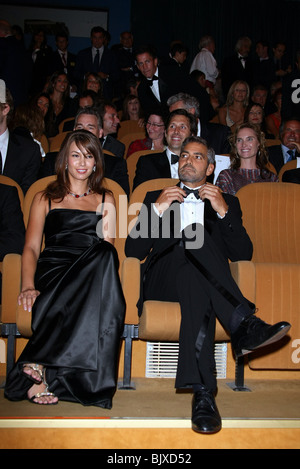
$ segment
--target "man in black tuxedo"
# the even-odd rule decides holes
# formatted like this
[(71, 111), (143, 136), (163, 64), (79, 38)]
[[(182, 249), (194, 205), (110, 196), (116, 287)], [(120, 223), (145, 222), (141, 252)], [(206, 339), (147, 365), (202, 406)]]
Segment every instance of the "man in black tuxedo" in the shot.
[(157, 55), (155, 49), (151, 46), (140, 46), (135, 52), (137, 66), (143, 77), (138, 87), (138, 96), (140, 100), (142, 108), (145, 113), (153, 113), (155, 109), (159, 109), (163, 112), (167, 112), (167, 101), (169, 97), (179, 92), (183, 92), (198, 96), (201, 92), (196, 82), (190, 77), (178, 66), (172, 66), (167, 62), (158, 63)]
[(124, 157), (125, 149), (125, 145), (116, 138), (120, 122), (116, 105), (109, 101), (101, 101), (100, 105), (97, 108), (101, 117), (103, 124), (103, 140), (102, 144), (103, 148), (111, 152), (115, 155), (122, 158)]
[(286, 182), (300, 184), (300, 168), (296, 168), (294, 169), (285, 171), (283, 175), (282, 176), (282, 182)]
[(267, 148), (270, 162), (272, 163), (278, 173), (284, 164), (289, 161), (295, 159), (300, 156), (300, 119), (295, 118), (291, 118), (285, 121), (282, 121), (279, 132), (281, 143), (280, 145), (271, 146)]
[[(104, 153), (105, 170), (104, 173), (105, 177), (113, 180), (119, 184), (124, 190), (127, 195), (129, 195), (129, 184), (127, 166), (126, 160), (122, 158)], [(91, 107), (79, 110), (75, 118), (74, 130), (79, 130), (83, 129), (89, 131), (100, 138), (101, 141), (103, 135), (103, 131), (101, 118), (96, 109)], [(57, 152), (50, 152), (46, 156), (40, 172), (40, 178), (55, 174), (55, 163)]]
[(237, 80), (242, 80), (247, 82), (250, 88), (252, 87), (253, 75), (253, 65), (249, 55), (252, 43), (249, 37), (240, 37), (237, 42), (235, 47), (235, 51), (234, 55), (225, 58), (221, 67), (222, 87), (224, 99), (226, 99), (229, 89), (233, 82)]
[(198, 99), (185, 93), (178, 93), (168, 99), (167, 103), (169, 107), (169, 111), (171, 112), (177, 109), (184, 109), (195, 116), (197, 120), (197, 136), (202, 136), (214, 150), (216, 154), (226, 154), (230, 152), (230, 146), (229, 142), (230, 130), (227, 126), (221, 124), (208, 122), (203, 119), (202, 118), (201, 106)]
[(84, 76), (87, 72), (92, 72), (96, 73), (101, 77), (103, 85), (103, 94), (106, 99), (112, 99), (114, 96), (114, 88), (119, 79), (119, 68), (115, 54), (112, 52), (105, 46), (106, 32), (101, 26), (92, 27), (91, 34), (91, 40), (92, 46), (82, 50), (78, 53), (75, 68), (75, 77), (79, 88), (83, 84)]
[(28, 189), (37, 179), (41, 163), (41, 155), (39, 146), (31, 137), (23, 136), (8, 130), (8, 123), (13, 112), (13, 99), (3, 80), (0, 80), (0, 173), (13, 179), (20, 185), (25, 195)]
[(51, 74), (57, 71), (62, 71), (67, 74), (71, 88), (71, 89), (75, 86), (75, 81), (74, 74), (76, 62), (76, 55), (68, 51), (68, 36), (66, 32), (59, 32), (56, 36), (56, 42), (57, 50), (52, 53), (51, 62)]
[(166, 150), (161, 153), (154, 153), (140, 156), (136, 166), (136, 172), (133, 184), (133, 190), (140, 184), (148, 180), (159, 178), (178, 178), (178, 162), (182, 143), (188, 136), (197, 134), (197, 122), (194, 116), (183, 109), (180, 109), (170, 113), (166, 122), (165, 138), (167, 146)]
[(238, 198), (223, 193), (215, 186), (206, 182), (206, 177), (214, 171), (214, 153), (203, 139), (198, 137), (188, 137), (183, 144), (179, 160), (179, 184), (159, 191), (149, 192), (146, 196), (136, 224), (126, 240), (125, 251), (127, 256), (136, 257), (141, 260), (146, 259), (141, 268), (142, 287), (138, 310), (141, 314), (143, 300), (150, 300), (179, 302), (181, 309), (181, 322), (176, 387), (181, 388), (192, 387), (194, 393), (192, 409), (192, 427), (196, 432), (213, 433), (221, 430), (221, 419), (214, 398), (217, 386), (214, 371), (215, 367), (213, 351), (216, 316), (231, 335), (232, 348), (237, 356), (241, 356), (280, 338), (287, 333), (290, 327), (288, 323), (282, 322), (272, 326), (267, 325), (254, 315), (255, 306), (244, 297), (231, 276), (228, 261), (249, 260), (252, 255), (252, 244), (242, 224), (241, 211)]

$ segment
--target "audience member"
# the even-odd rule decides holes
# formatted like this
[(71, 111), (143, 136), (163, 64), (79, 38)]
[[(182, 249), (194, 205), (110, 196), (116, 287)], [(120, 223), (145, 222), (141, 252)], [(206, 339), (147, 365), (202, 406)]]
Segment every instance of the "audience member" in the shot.
[(200, 110), (198, 99), (185, 93), (179, 93), (167, 99), (170, 112), (176, 109), (184, 109), (195, 116), (197, 120), (197, 135), (205, 139), (214, 149), (215, 153), (220, 154), (229, 153), (230, 146), (229, 145), (228, 139), (230, 132), (227, 126), (215, 123), (203, 122), (202, 119), (201, 108)]
[(252, 256), (252, 243), (243, 225), (238, 198), (221, 192), (217, 186), (207, 183), (206, 177), (214, 171), (214, 153), (203, 139), (198, 137), (191, 137), (186, 139), (180, 152), (178, 175), (179, 173), (180, 184), (157, 191), (147, 193), (136, 224), (126, 241), (125, 250), (126, 255), (146, 261), (141, 264), (142, 289), (138, 305), (140, 315), (144, 300), (180, 302), (181, 320), (179, 339), (179, 352), (175, 387), (180, 388), (189, 388), (193, 390), (192, 415), (192, 430), (201, 433), (215, 433), (221, 429), (222, 421), (214, 399), (217, 389), (214, 354), (215, 322), (217, 317), (231, 336), (232, 349), (237, 358), (284, 337), (291, 325), (285, 321), (271, 326), (260, 320), (255, 314), (255, 305), (249, 302), (241, 293), (230, 272), (228, 261), (250, 260)]
[(244, 120), (245, 123), (249, 123), (258, 127), (259, 127), (260, 131), (264, 133), (266, 139), (273, 139), (275, 138), (273, 134), (269, 134), (266, 129), (266, 126), (264, 110), (262, 106), (258, 103), (249, 102), (251, 103), (248, 106), (245, 111)]
[(268, 89), (269, 89), (274, 79), (274, 66), (273, 61), (269, 54), (269, 46), (268, 42), (263, 40), (259, 40), (256, 44), (256, 57), (254, 61), (253, 68), (253, 85), (260, 84), (264, 85)]
[(120, 122), (116, 106), (112, 102), (106, 101), (102, 101), (98, 108), (103, 124), (103, 140), (102, 144), (103, 148), (111, 152), (116, 156), (123, 158), (125, 151), (125, 145), (116, 138), (118, 129)]
[(133, 34), (129, 31), (123, 31), (120, 35), (120, 44), (119, 44), (111, 49), (116, 55), (118, 65), (120, 72), (119, 93), (121, 97), (125, 96), (127, 94), (126, 89), (126, 85), (129, 80), (135, 77), (138, 72), (135, 62), (135, 59), (133, 51)]
[(45, 91), (49, 94), (51, 100), (53, 111), (52, 117), (52, 121), (50, 124), (53, 133), (49, 137), (55, 136), (59, 131), (59, 124), (64, 120), (75, 115), (76, 111), (76, 103), (70, 96), (69, 82), (66, 74), (61, 72), (55, 72), (51, 77), (48, 85)]
[[(0, 262), (2, 262), (6, 254), (12, 253), (21, 254), (23, 249), (25, 234), (25, 229), (23, 219), (23, 214), (21, 208), (17, 189), (14, 187), (0, 183)], [(1, 286), (2, 280), (0, 271), (0, 305), (1, 303)]]
[(268, 161), (268, 155), (264, 143), (264, 136), (257, 126), (248, 123), (244, 123), (237, 127), (231, 139), (231, 149), (230, 156), (231, 164), (229, 169), (222, 170), (219, 174), (215, 184), (225, 193), (233, 195), (242, 187), (251, 183), (266, 182), (278, 182), (278, 176), (274, 173), (270, 172), (267, 167)]
[(154, 114), (155, 113), (149, 115), (146, 119), (146, 130), (147, 136), (143, 139), (138, 139), (134, 141), (129, 145), (127, 153), (127, 158), (133, 153), (138, 151), (147, 150), (152, 150), (155, 152), (163, 152), (166, 147), (164, 141), (165, 128), (164, 119), (163, 115), (158, 113)]
[(103, 99), (103, 91), (102, 80), (98, 74), (93, 72), (89, 72), (85, 74), (82, 90), (84, 92), (90, 90), (92, 90), (97, 96), (97, 100)]
[(51, 75), (57, 71), (63, 72), (68, 76), (68, 80), (70, 84), (71, 90), (72, 92), (76, 92), (75, 78), (74, 74), (76, 62), (76, 55), (72, 53), (68, 50), (68, 43), (69, 39), (67, 31), (61, 31), (56, 34), (55, 38), (57, 50), (53, 52), (51, 59), (51, 64), (50, 69)]
[(274, 45), (273, 50), (273, 56), (274, 72), (274, 76), (273, 80), (282, 82), (283, 77), (290, 73), (291, 73), (292, 69), (287, 58), (286, 53), (286, 45), (282, 42), (278, 42)]
[(123, 105), (121, 121), (132, 120), (137, 121), (141, 122), (140, 123), (141, 128), (144, 124), (143, 111), (138, 97), (134, 95), (128, 95), (124, 98)]
[(164, 152), (159, 153), (143, 155), (139, 158), (136, 167), (136, 172), (133, 184), (133, 190), (140, 184), (148, 180), (159, 178), (178, 178), (178, 162), (181, 146), (186, 137), (197, 134), (197, 121), (194, 115), (188, 112), (184, 109), (177, 109), (169, 114), (166, 123), (165, 138), (167, 146)]
[(0, 164), (0, 173), (13, 179), (20, 185), (25, 194), (31, 184), (36, 181), (41, 163), (41, 157), (39, 145), (27, 137), (22, 136), (8, 130), (8, 124), (10, 124), (14, 106), (12, 97), (4, 81), (0, 80)]
[(205, 75), (206, 81), (206, 85), (212, 88), (215, 86), (216, 80), (219, 74), (216, 60), (213, 55), (215, 51), (215, 42), (212, 36), (205, 36), (200, 39), (199, 46), (200, 51), (195, 57), (193, 61), (190, 69), (190, 73), (196, 70), (202, 71)]
[(47, 38), (45, 33), (43, 29), (39, 27), (33, 35), (31, 43), (29, 47), (29, 53), (31, 57), (32, 63), (32, 78), (31, 82), (30, 91), (31, 96), (38, 92), (43, 90), (47, 82), (48, 78), (51, 74), (51, 59), (53, 51), (51, 47), (47, 45)]
[(285, 120), (289, 119), (293, 116), (294, 117), (300, 118), (300, 49), (298, 49), (296, 55), (296, 66), (295, 70), (283, 78), (282, 87), (282, 106), (281, 111), (282, 119)]
[(300, 156), (299, 148), (300, 138), (300, 120), (297, 118), (290, 118), (282, 121), (279, 130), (279, 137), (281, 141), (281, 144), (268, 147), (269, 160), (273, 165), (278, 173), (284, 164), (291, 160), (295, 159)]
[[(46, 405), (56, 404), (59, 399), (111, 409), (116, 386), (120, 340), (123, 328), (125, 304), (118, 272), (118, 260), (115, 248), (112, 227), (115, 215), (112, 209), (115, 205), (114, 196), (103, 186), (104, 164), (100, 142), (92, 133), (85, 131), (70, 133), (60, 150), (57, 161), (57, 180), (35, 195), (31, 208), (22, 260), (22, 283), (18, 301), (25, 311), (32, 311), (32, 335), (6, 380), (5, 397), (11, 400), (27, 399), (35, 404)], [(45, 234), (45, 249), (41, 252), (43, 234)]]
[(282, 94), (282, 90), (280, 87), (275, 93), (273, 97), (272, 101), (276, 107), (276, 111), (266, 116), (266, 126), (268, 133), (273, 134), (275, 139), (279, 137), (279, 130), (281, 122), (281, 114)]
[(244, 114), (249, 102), (249, 93), (250, 93), (248, 84), (244, 81), (235, 81), (231, 86), (229, 90), (227, 95), (226, 104), (220, 108), (218, 112), (219, 120), (220, 124), (227, 125), (233, 131), (240, 124), (244, 121)]
[(79, 51), (76, 62), (75, 73), (75, 77), (77, 81), (78, 89), (80, 89), (83, 83), (84, 77), (87, 72), (93, 72), (98, 74), (102, 80), (103, 86), (103, 95), (105, 99), (112, 99), (114, 89), (119, 79), (119, 70), (117, 60), (114, 53), (109, 50), (105, 44), (106, 38), (107, 40), (106, 32), (101, 26), (96, 26), (91, 29), (91, 47)]
[[(104, 176), (117, 182), (124, 190), (127, 195), (129, 194), (129, 184), (127, 168), (127, 164), (124, 158), (120, 158), (104, 153)], [(96, 135), (102, 142), (103, 134), (103, 129), (102, 120), (98, 112), (95, 108), (90, 107), (86, 108), (83, 108), (79, 110), (75, 118), (74, 126), (74, 130), (86, 130)], [(46, 156), (41, 168), (39, 177), (45, 177), (56, 173), (56, 168), (57, 152), (49, 152)]]
[(41, 139), (45, 134), (45, 125), (43, 115), (39, 108), (38, 109), (26, 103), (17, 107), (15, 111), (13, 119), (10, 126), (10, 129), (13, 130), (14, 134), (23, 136), (35, 141), (39, 145), (40, 149), (41, 157), (45, 157), (45, 150), (41, 143)]
[(226, 97), (229, 90), (233, 82), (237, 80), (246, 81), (250, 89), (252, 88), (253, 72), (253, 66), (252, 61), (249, 55), (251, 48), (252, 43), (249, 37), (244, 36), (239, 38), (235, 46), (235, 51), (234, 55), (225, 58), (222, 65), (221, 71), (222, 83), (223, 95)]

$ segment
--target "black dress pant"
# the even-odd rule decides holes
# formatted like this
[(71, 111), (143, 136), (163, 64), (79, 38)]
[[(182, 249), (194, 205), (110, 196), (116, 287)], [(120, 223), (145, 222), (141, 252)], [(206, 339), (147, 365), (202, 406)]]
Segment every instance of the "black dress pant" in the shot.
[[(181, 323), (179, 343), (179, 352), (177, 374), (175, 384), (177, 388), (188, 387), (199, 384), (203, 384), (212, 390), (216, 389), (214, 350), (215, 322), (217, 317), (230, 333), (236, 320), (238, 324), (242, 318), (253, 313), (248, 301), (243, 296), (230, 273), (228, 262), (218, 251), (210, 237), (206, 233), (204, 246), (200, 249), (187, 251), (182, 243), (178, 243), (159, 257), (146, 273), (144, 285), (144, 300), (150, 299), (155, 300), (180, 302), (181, 311)], [(234, 302), (230, 301), (223, 291), (219, 291), (216, 287), (198, 267), (197, 263), (207, 269), (226, 290), (235, 298)], [(196, 345), (206, 320), (206, 327), (205, 334), (200, 352), (197, 353)], [(237, 305), (242, 305), (242, 317), (238, 317)]]

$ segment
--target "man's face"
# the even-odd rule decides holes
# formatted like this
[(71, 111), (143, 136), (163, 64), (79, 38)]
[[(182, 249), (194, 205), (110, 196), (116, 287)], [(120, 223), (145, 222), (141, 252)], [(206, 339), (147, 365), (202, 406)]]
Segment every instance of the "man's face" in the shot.
[(158, 62), (157, 58), (153, 58), (149, 53), (142, 53), (144, 54), (139, 54), (136, 59), (137, 65), (138, 68), (145, 78), (152, 78), (154, 75), (156, 71)]
[(261, 106), (263, 106), (264, 107), (266, 102), (267, 96), (267, 91), (263, 90), (255, 90), (252, 96), (252, 100), (253, 102), (261, 104)]
[(97, 117), (93, 115), (86, 114), (82, 114), (78, 117), (76, 125), (73, 130), (86, 130), (92, 133), (100, 139), (103, 135), (103, 129), (100, 128), (98, 122)]
[(281, 59), (285, 52), (286, 47), (285, 46), (284, 44), (279, 44), (275, 47), (277, 48), (273, 48), (274, 57), (277, 59)]
[(85, 96), (87, 97), (81, 97), (79, 100), (79, 106), (80, 108), (89, 107), (93, 106), (93, 99), (89, 96)]
[(127, 48), (131, 48), (133, 44), (133, 38), (132, 34), (128, 33), (124, 33), (121, 37), (120, 41), (123, 47)]
[(65, 52), (66, 51), (68, 46), (68, 42), (67, 38), (63, 37), (58, 37), (56, 41), (57, 48), (61, 51)]
[(214, 165), (208, 163), (207, 151), (208, 151), (206, 146), (200, 143), (195, 142), (191, 142), (186, 145), (184, 149), (180, 154), (178, 169), (178, 174), (181, 181), (187, 184), (190, 188), (198, 187), (206, 182), (206, 177), (213, 173)]
[(247, 42), (243, 42), (240, 47), (239, 52), (243, 57), (247, 57), (249, 55), (250, 49), (251, 48), (249, 43)]
[(290, 149), (292, 149), (296, 148), (295, 142), (300, 144), (300, 122), (291, 120), (285, 123), (283, 130), (281, 134), (281, 140), (283, 144), (284, 145)]
[(114, 108), (110, 106), (106, 106), (105, 111), (106, 111), (103, 118), (103, 125), (104, 135), (112, 134), (117, 133), (119, 124), (120, 122), (117, 112)]
[(185, 139), (186, 138), (191, 135), (190, 124), (189, 120), (186, 116), (176, 115), (173, 116), (165, 133), (165, 136), (170, 150), (177, 154), (179, 154), (182, 144)]
[(92, 46), (96, 48), (97, 49), (101, 48), (103, 46), (105, 38), (103, 33), (101, 32), (93, 32), (91, 36), (91, 40)]

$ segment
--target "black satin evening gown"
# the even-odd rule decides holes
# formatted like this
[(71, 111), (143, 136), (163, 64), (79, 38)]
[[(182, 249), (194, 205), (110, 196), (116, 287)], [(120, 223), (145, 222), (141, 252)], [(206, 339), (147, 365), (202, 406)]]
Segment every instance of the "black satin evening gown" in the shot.
[(113, 395), (116, 389), (120, 340), (123, 328), (125, 304), (118, 273), (118, 259), (116, 250), (111, 244), (98, 237), (97, 233), (101, 233), (101, 223), (102, 215), (94, 212), (68, 209), (54, 209), (49, 211), (45, 223), (45, 248), (42, 252), (38, 261), (35, 279), (35, 286), (41, 293), (37, 298), (32, 311), (32, 326), (33, 334), (8, 378), (5, 389), (5, 396), (11, 400), (27, 399), (27, 390), (34, 384), (22, 373), (22, 364), (27, 363), (37, 363), (46, 366), (46, 379), (49, 385), (49, 391), (54, 392), (59, 399), (78, 402), (84, 405), (92, 405), (111, 408)]

